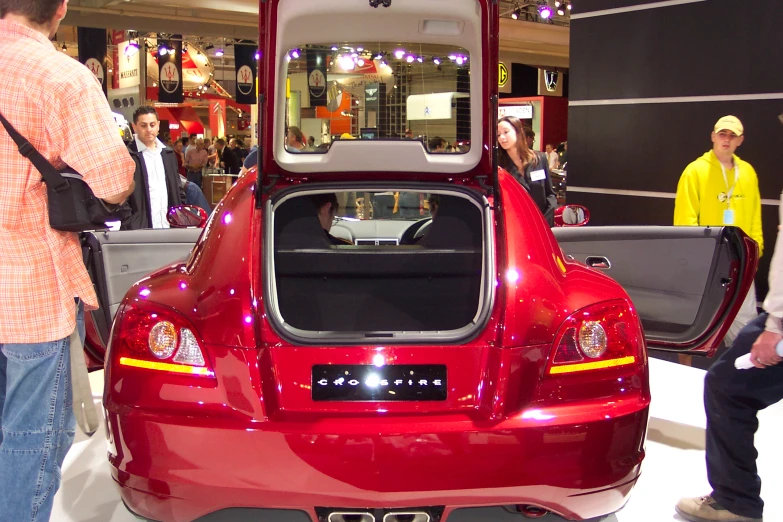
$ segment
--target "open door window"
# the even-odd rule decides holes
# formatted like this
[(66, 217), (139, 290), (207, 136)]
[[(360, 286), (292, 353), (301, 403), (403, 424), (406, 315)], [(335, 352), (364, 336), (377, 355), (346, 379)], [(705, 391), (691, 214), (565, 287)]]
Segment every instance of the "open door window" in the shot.
[(84, 260), (96, 291), (100, 308), (87, 314), (85, 318), (87, 334), (84, 345), (91, 367), (102, 366), (113, 318), (128, 289), (136, 282), (160, 268), (186, 259), (203, 229), (191, 228), (189, 229), (153, 229), (129, 231), (84, 233), (81, 237)]
[(716, 351), (738, 311), (753, 279), (758, 261), (758, 251), (755, 243), (736, 227), (588, 227), (584, 228), (560, 228), (553, 231), (565, 254), (578, 261), (600, 270), (620, 283), (632, 299), (643, 325), (648, 348), (712, 355)]

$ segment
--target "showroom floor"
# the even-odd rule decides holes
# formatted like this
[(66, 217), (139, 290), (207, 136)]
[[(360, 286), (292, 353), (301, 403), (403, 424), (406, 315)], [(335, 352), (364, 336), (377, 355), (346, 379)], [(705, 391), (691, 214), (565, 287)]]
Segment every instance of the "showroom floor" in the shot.
[[(655, 522), (682, 519), (674, 514), (673, 506), (682, 495), (694, 496), (710, 493), (704, 466), (704, 434), (705, 418), (702, 405), (702, 384), (704, 371), (657, 359), (650, 359), (652, 395), (651, 416), (643, 474), (627, 506), (613, 517), (606, 518), (604, 522)], [(56, 497), (52, 522), (137, 522), (123, 507), (110, 475), (106, 455), (106, 444), (102, 427), (91, 440), (78, 432), (76, 442), (65, 460), (62, 486)], [(759, 451), (759, 469), (763, 480), (762, 495), (766, 501), (765, 520), (783, 520), (783, 496), (776, 496), (783, 488), (783, 475), (779, 468), (779, 457), (775, 457), (783, 428), (783, 403), (779, 403), (760, 414), (760, 429), (756, 440)], [(91, 376), (96, 397), (102, 387), (102, 371)], [(549, 516), (537, 520), (552, 522), (563, 519)]]

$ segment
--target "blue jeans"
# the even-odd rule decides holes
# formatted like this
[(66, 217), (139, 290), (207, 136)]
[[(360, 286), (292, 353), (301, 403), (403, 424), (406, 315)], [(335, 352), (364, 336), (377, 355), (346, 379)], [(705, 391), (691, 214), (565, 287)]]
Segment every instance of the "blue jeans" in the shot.
[(200, 189), (202, 186), (202, 180), (203, 174), (202, 170), (188, 170), (186, 176), (187, 180), (191, 182), (196, 184)]
[[(70, 360), (70, 338), (33, 344), (0, 344), (0, 446), (0, 521), (41, 522), (49, 520), (55, 494), (61, 482), (61, 466), (75, 436), (75, 419), (73, 414)], [(84, 338), (83, 304), (78, 303), (77, 324), (80, 335)]]
[(761, 480), (757, 473), (756, 461), (758, 453), (754, 445), (754, 437), (758, 427), (757, 412), (783, 400), (783, 363), (762, 369), (737, 370), (734, 365), (735, 359), (750, 352), (753, 344), (764, 330), (767, 314), (762, 314), (743, 327), (730, 348), (710, 367), (705, 378), (704, 399), (707, 418), (706, 441), (706, 456), (708, 480), (713, 488), (712, 496), (724, 507), (733, 513), (751, 518), (762, 518), (764, 504), (760, 496)]
[(203, 209), (208, 215), (212, 212), (209, 204), (201, 189), (195, 183), (187, 182), (185, 187), (186, 195), (185, 203), (189, 205), (195, 205)]

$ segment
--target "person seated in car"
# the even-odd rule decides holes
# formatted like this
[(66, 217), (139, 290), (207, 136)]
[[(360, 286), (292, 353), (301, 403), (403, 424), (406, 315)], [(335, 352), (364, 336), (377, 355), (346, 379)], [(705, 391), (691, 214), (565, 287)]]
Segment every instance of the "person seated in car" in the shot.
[(327, 240), (332, 245), (354, 245), (351, 241), (333, 236), (330, 233), (334, 219), (339, 209), (337, 197), (335, 193), (326, 193), (310, 196), (316, 210), (318, 218)]
[(441, 137), (437, 136), (430, 139), (428, 143), (430, 153), (440, 153), (447, 152), (448, 143)]
[(439, 206), (440, 196), (436, 194), (430, 194), (427, 200), (428, 204), (428, 208), (432, 219), (435, 220)]
[[(440, 203), (440, 196), (436, 194), (430, 194), (427, 200), (427, 206), (432, 222), (436, 219), (438, 210)], [(428, 226), (427, 224), (418, 230), (422, 232), (417, 232), (416, 237), (412, 238), (412, 244), (419, 244), (427, 235), (431, 228), (431, 222)]]

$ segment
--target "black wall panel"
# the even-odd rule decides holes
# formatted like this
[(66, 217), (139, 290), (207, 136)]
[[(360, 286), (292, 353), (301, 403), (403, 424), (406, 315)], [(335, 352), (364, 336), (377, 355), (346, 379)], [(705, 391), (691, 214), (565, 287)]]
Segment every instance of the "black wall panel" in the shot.
[(777, 117), (783, 108), (783, 100), (758, 101), (587, 106), (570, 106), (569, 111), (569, 147), (568, 184), (577, 186), (675, 193), (679, 178), (687, 164), (711, 149), (710, 134), (717, 119), (727, 114), (734, 114), (743, 122), (745, 129), (745, 141), (736, 152), (738, 156), (751, 163), (758, 173), (762, 198), (779, 198), (783, 182), (783, 127)]
[(577, 0), (573, 5), (572, 14), (583, 13), (598, 11), (609, 9), (628, 7), (643, 4), (659, 3), (662, 0)]
[(735, 0), (711, 0), (703, 2), (572, 20), (570, 52), (571, 100), (739, 94), (783, 92), (783, 75), (779, 73), (783, 55), (781, 32), (783, 25), (783, 2), (779, 0), (754, 0), (752, 8), (744, 8)]
[[(753, 165), (758, 173), (761, 198), (778, 202), (783, 184), (783, 127), (777, 117), (783, 112), (783, 75), (779, 74), (783, 56), (783, 2), (779, 0), (753, 0), (751, 9), (734, 0), (710, 0), (571, 20), (570, 101), (588, 103), (569, 106), (569, 140), (568, 186), (655, 192), (674, 193), (681, 173), (687, 164), (711, 149), (710, 133), (717, 118), (732, 113), (745, 123), (745, 142), (736, 153)], [(592, 213), (592, 225), (637, 224), (672, 224), (674, 199), (570, 192), (567, 201), (586, 204)], [(768, 266), (777, 232), (778, 206), (765, 204), (762, 208), (765, 251), (756, 280), (760, 299), (766, 294)], [(653, 3), (641, 0), (593, 0), (576, 2), (572, 14)], [(707, 97), (719, 96), (765, 95), (771, 99), (681, 102), (665, 100), (676, 96)], [(657, 103), (619, 104), (588, 104), (592, 100), (620, 100), (630, 98), (653, 98)]]
[[(672, 225), (674, 206), (674, 199), (641, 197), (605, 194), (568, 192), (567, 196), (568, 202), (586, 206), (590, 212), (590, 221), (588, 225), (603, 226), (622, 224), (627, 225)], [(762, 301), (768, 290), (767, 275), (777, 233), (778, 213), (778, 206), (764, 205), (762, 209), (762, 225), (765, 244), (764, 253), (760, 261), (756, 278), (757, 298)]]

